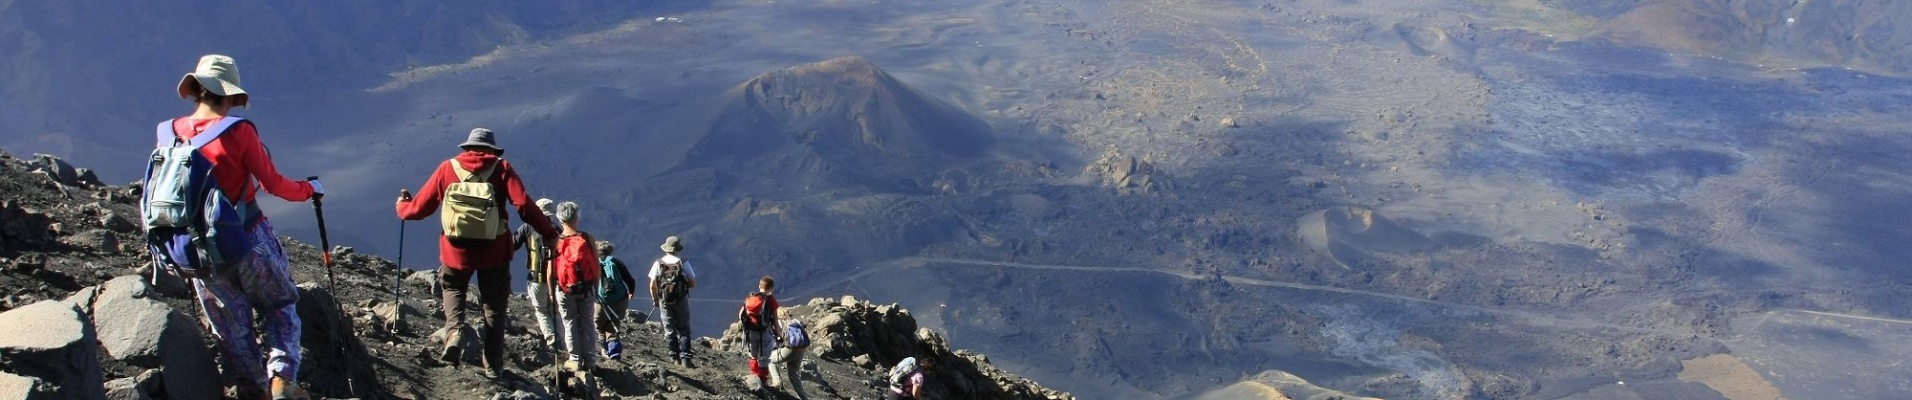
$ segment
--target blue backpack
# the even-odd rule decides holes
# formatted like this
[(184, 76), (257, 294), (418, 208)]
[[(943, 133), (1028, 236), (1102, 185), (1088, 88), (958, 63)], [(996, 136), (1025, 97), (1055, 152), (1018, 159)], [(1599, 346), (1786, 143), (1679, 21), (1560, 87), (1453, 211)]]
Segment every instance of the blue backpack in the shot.
[(212, 173), (213, 163), (198, 150), (244, 119), (236, 117), (226, 117), (189, 141), (183, 141), (174, 133), (172, 120), (161, 122), (157, 129), (157, 144), (143, 180), (140, 205), (146, 242), (158, 265), (172, 267), (190, 276), (199, 276), (217, 271), (222, 266), (241, 260), (253, 247), (248, 231), (262, 216), (255, 204), (234, 202), (223, 190)]
[(805, 348), (809, 346), (810, 342), (802, 322), (794, 320), (788, 324), (785, 336), (785, 346), (793, 348)]

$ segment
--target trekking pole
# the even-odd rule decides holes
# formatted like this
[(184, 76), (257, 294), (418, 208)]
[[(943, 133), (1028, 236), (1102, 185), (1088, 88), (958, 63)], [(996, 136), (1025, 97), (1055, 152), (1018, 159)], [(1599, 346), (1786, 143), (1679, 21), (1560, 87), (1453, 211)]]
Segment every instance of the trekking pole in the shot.
[[(405, 238), (405, 229), (406, 221), (401, 218), (398, 239), (397, 267), (394, 273), (393, 287), (392, 292), (395, 306), (395, 312), (391, 322), (390, 330), (393, 335), (399, 335), (399, 321), (402, 317), (403, 305), (401, 295), (403, 274), (406, 270), (403, 265)], [(401, 198), (408, 201), (412, 198), (408, 190), (401, 189)]]
[[(322, 200), (323, 194), (315, 193), (311, 198), (321, 242), (322, 262), (325, 267), (328, 281), (327, 287), (333, 297), (335, 308), (340, 318), (348, 318), (344, 312), (341, 303), (341, 294), (337, 286), (333, 270), (333, 260), (323, 212)], [(351, 360), (343, 360), (350, 357), (346, 349), (345, 342), (340, 336), (339, 329), (331, 329), (331, 334), (334, 344), (338, 346), (339, 352), (344, 365), (345, 378), (348, 393), (356, 394), (353, 381)], [(308, 182), (319, 180), (317, 176), (307, 178)]]
[[(567, 343), (569, 332), (553, 332), (557, 339), (553, 341), (554, 345), (552, 367), (554, 375), (554, 394), (561, 400), (567, 397), (563, 393), (566, 380), (562, 371), (560, 357), (566, 355), (564, 351)], [(545, 286), (543, 291), (545, 292), (548, 304), (552, 306), (552, 314), (554, 318), (559, 307), (557, 295), (551, 286)], [(561, 321), (552, 321), (554, 325), (554, 331), (563, 331)], [(551, 274), (551, 269), (548, 264), (544, 269), (546, 274)], [(529, 284), (540, 284), (537, 282), (530, 282)]]

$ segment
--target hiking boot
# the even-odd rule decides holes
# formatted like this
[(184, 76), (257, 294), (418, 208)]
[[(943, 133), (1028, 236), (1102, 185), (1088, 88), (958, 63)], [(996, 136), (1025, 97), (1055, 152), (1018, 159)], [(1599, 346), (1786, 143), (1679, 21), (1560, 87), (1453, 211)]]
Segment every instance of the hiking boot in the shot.
[(682, 363), (685, 368), (695, 368), (694, 364), (689, 356), (682, 359)]
[(460, 346), (461, 338), (455, 337), (447, 340), (439, 355), (439, 360), (446, 363), (455, 368), (459, 366), (462, 358), (462, 350)]
[(295, 383), (282, 377), (273, 377), (270, 383), (270, 398), (274, 400), (307, 400), (309, 397), (306, 392)]
[(496, 381), (500, 379), (503, 375), (501, 370), (497, 369), (486, 368), (480, 373), (484, 378), (491, 381)]
[(567, 360), (563, 365), (563, 369), (566, 371), (576, 372), (580, 370), (581, 366), (580, 362), (576, 360)]

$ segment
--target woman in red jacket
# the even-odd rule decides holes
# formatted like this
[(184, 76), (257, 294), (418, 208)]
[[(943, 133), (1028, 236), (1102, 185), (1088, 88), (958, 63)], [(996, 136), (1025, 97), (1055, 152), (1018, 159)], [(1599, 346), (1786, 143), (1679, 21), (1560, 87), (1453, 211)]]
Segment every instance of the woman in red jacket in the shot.
[[(229, 267), (233, 273), (202, 274), (191, 279), (208, 327), (216, 338), (227, 376), (236, 382), (240, 399), (279, 399), (304, 397), (295, 382), (300, 362), (301, 323), (296, 308), (297, 291), (290, 276), (288, 260), (269, 221), (259, 214), (248, 229), (252, 251)], [(249, 95), (242, 89), (234, 58), (222, 55), (203, 55), (195, 71), (184, 76), (177, 86), (178, 96), (195, 100), (194, 113), (168, 121), (173, 134), (184, 142), (204, 133), (220, 135), (198, 149), (213, 165), (212, 174), (233, 203), (257, 211), (255, 202), (259, 189), (287, 201), (302, 202), (324, 194), (319, 181), (296, 181), (280, 175), (264, 146), (256, 127), (249, 121), (228, 117), (232, 108), (249, 106)], [(256, 310), (263, 330), (263, 344), (253, 326)], [(222, 132), (209, 132), (210, 128), (224, 126)]]

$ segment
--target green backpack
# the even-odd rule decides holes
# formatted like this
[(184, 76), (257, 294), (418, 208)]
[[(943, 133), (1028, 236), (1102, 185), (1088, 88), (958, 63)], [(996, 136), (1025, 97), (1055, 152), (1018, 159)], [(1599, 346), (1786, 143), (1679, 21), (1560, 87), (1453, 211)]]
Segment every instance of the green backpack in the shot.
[(475, 171), (466, 171), (453, 159), (453, 167), (459, 181), (448, 185), (441, 207), (441, 221), (443, 234), (451, 239), (494, 240), (506, 230), (501, 203), (495, 186), (489, 182), (502, 160)]
[(600, 303), (608, 305), (618, 301), (625, 301), (630, 294), (629, 288), (624, 282), (630, 275), (625, 265), (621, 261), (611, 256), (604, 256), (600, 261), (603, 272), (599, 281), (598, 296)]

